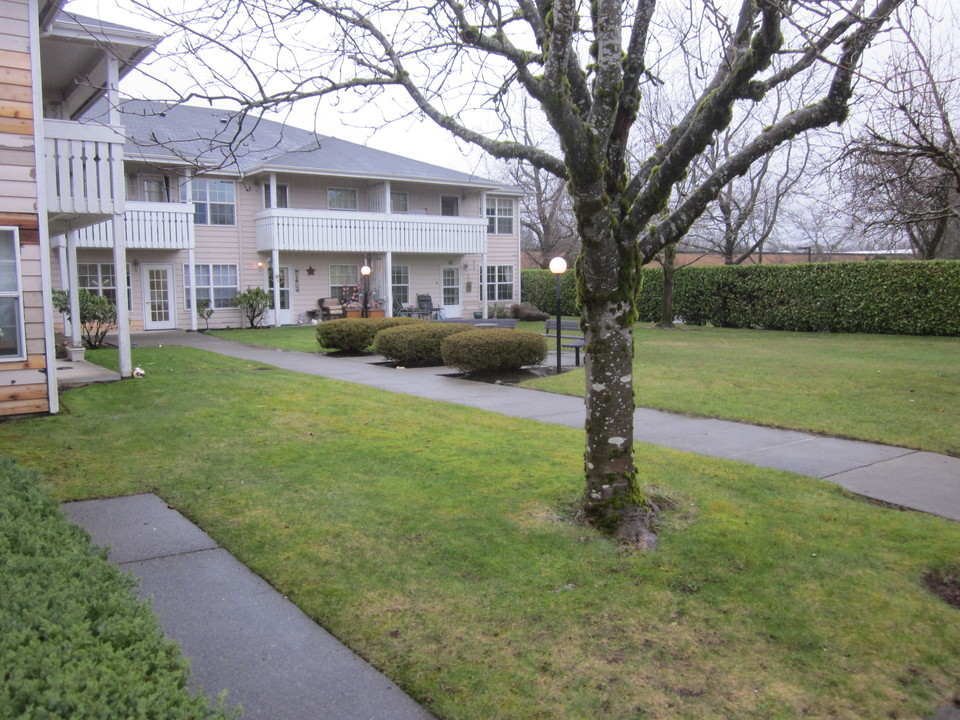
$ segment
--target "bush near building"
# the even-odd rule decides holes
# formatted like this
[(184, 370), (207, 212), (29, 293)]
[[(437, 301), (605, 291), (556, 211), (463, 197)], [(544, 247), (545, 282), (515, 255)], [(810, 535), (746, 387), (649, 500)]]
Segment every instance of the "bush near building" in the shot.
[(16, 465), (12, 460), (0, 457), (0, 575), (5, 586), (0, 594), (0, 665), (4, 676), (0, 688), (0, 717), (84, 720), (140, 719), (175, 720), (225, 717), (220, 710), (212, 711), (206, 698), (187, 690), (188, 664), (173, 643), (165, 639), (151, 610), (130, 593), (134, 581), (106, 562), (105, 554), (92, 546), (85, 531), (67, 523), (57, 504), (40, 490), (37, 475)]
[(362, 352), (368, 349), (373, 343), (375, 337), (380, 330), (400, 325), (426, 325), (427, 321), (415, 318), (401, 317), (393, 318), (347, 318), (327, 321), (318, 325), (316, 332), (318, 342), (322, 348), (347, 352)]

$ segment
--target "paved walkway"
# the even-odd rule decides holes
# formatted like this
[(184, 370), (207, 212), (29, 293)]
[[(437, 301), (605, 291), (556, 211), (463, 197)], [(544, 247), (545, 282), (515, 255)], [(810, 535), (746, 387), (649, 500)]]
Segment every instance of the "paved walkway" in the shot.
[[(389, 681), (338, 642), (200, 530), (153, 494), (65, 504), (69, 518), (89, 530), (97, 544), (111, 546), (111, 561), (140, 577), (141, 596), (150, 596), (165, 632), (179, 643), (192, 664), (192, 685), (213, 697), (226, 687), (230, 706), (242, 704), (246, 720), (430, 720), (431, 716)], [(636, 416), (636, 439), (716, 457), (730, 458), (825, 478), (861, 494), (960, 521), (960, 459), (873, 444), (832, 439), (717, 420), (700, 419), (641, 409)], [(370, 358), (335, 358), (256, 347), (195, 333), (173, 332), (135, 334), (136, 345), (189, 345), (294, 371), (334, 378), (425, 398), (457, 403), (510, 416), (582, 428), (585, 410), (581, 399), (512, 387), (473, 382), (452, 376), (453, 370), (432, 368), (397, 370), (373, 364)], [(960, 720), (960, 708), (945, 705), (929, 720)]]

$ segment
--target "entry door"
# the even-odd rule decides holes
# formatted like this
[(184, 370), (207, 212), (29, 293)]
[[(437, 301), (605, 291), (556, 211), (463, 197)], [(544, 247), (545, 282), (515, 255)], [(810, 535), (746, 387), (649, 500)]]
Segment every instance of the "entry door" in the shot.
[[(282, 325), (293, 325), (293, 313), (291, 305), (290, 282), (290, 276), (291, 274), (289, 266), (281, 266), (279, 274), (280, 304), (280, 313), (279, 318)], [(273, 275), (272, 268), (266, 267), (265, 289), (270, 298), (271, 306), (267, 313), (266, 322), (269, 326), (274, 324), (273, 309)]]
[(442, 270), (442, 304), (444, 308), (445, 317), (450, 318), (461, 318), (461, 310), (460, 270), (459, 267), (444, 267)]
[(173, 265), (145, 264), (141, 266), (144, 303), (144, 330), (174, 329), (176, 325), (174, 301), (173, 270)]

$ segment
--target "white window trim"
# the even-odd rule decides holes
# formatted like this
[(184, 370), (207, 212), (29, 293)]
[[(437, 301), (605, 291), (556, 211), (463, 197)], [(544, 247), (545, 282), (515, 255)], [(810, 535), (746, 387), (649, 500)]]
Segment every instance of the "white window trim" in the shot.
[[(327, 207), (329, 210), (356, 211), (359, 209), (359, 194), (356, 188), (342, 187), (327, 187)], [(331, 192), (341, 192), (349, 194), (352, 194), (354, 201), (353, 207), (335, 207), (331, 205)]]
[[(410, 265), (393, 265), (391, 269), (391, 291), (394, 297), (397, 298), (396, 288), (406, 288), (406, 300), (399, 301), (404, 304), (410, 304)], [(406, 283), (397, 283), (392, 274), (402, 267), (405, 271), (406, 277)]]
[[(85, 289), (91, 292), (95, 295), (103, 295), (103, 290), (113, 290), (116, 297), (116, 275), (113, 262), (78, 261), (77, 265), (93, 265), (97, 266), (97, 272), (98, 284), (96, 288), (80, 286), (78, 277), (78, 289)], [(130, 263), (126, 263), (127, 292), (127, 307), (129, 311), (132, 306), (132, 288), (131, 267)], [(110, 267), (114, 275), (114, 284), (109, 286), (103, 285), (103, 267)], [(92, 292), (95, 290), (99, 292)]]
[[(236, 184), (234, 181), (217, 178), (198, 178), (194, 177), (191, 181), (191, 200), (195, 207), (199, 205), (206, 205), (206, 222), (202, 223), (196, 222), (196, 214), (194, 214), (194, 223), (206, 227), (235, 227), (237, 224), (237, 199)], [(233, 202), (231, 203), (212, 201), (210, 198), (210, 190), (206, 183), (222, 183), (231, 185), (233, 188)], [(230, 205), (233, 209), (233, 223), (211, 223), (211, 205)], [(198, 201), (192, 196), (201, 183), (204, 185), (206, 190), (206, 200)]]
[[(513, 265), (505, 264), (503, 265), (490, 265), (486, 266), (487, 271), (486, 284), (487, 302), (516, 302), (516, 267)], [(507, 268), (511, 268), (511, 282), (501, 282), (499, 279), (501, 268)], [(511, 297), (508, 298), (500, 297), (500, 289), (507, 287), (511, 288)], [(491, 270), (493, 275), (493, 281), (490, 280)], [(496, 295), (491, 298), (491, 294)]]
[[(217, 307), (215, 303), (215, 298), (214, 289), (232, 287), (239, 294), (239, 265), (235, 263), (194, 263), (194, 278), (198, 268), (206, 267), (209, 271), (210, 281), (209, 285), (197, 285), (198, 292), (201, 287), (209, 289), (210, 293), (211, 308), (215, 310), (225, 310), (235, 308), (231, 305)], [(237, 286), (217, 285), (213, 284), (214, 273), (213, 272), (213, 266), (227, 266), (232, 267), (236, 270)], [(183, 264), (184, 294), (184, 310), (190, 310), (191, 282), (189, 270), (190, 268), (189, 264)], [(202, 298), (197, 294), (198, 302)]]
[[(514, 234), (516, 227), (516, 221), (515, 204), (512, 198), (491, 197), (487, 196), (485, 214), (488, 220), (488, 234), (499, 235), (510, 235)], [(511, 227), (508, 232), (500, 232), (500, 220), (510, 218)], [(490, 230), (490, 220), (493, 220), (493, 231)], [(503, 211), (509, 206), (509, 214)]]
[(17, 305), (18, 321), (17, 325), (19, 354), (15, 356), (0, 356), (0, 362), (21, 362), (27, 359), (24, 304), (23, 299), (23, 290), (19, 227), (15, 226), (0, 226), (0, 232), (8, 231), (12, 233), (12, 237), (14, 252), (14, 261), (16, 268), (16, 275), (17, 287), (15, 291), (0, 291), (0, 297), (12, 297), (17, 299)]

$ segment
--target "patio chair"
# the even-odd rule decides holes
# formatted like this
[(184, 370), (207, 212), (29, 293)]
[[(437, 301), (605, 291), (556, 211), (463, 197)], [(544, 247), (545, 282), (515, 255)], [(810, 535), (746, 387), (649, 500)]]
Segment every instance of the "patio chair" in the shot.
[(418, 305), (417, 310), (417, 314), (420, 316), (434, 319), (438, 317), (443, 309), (444, 308), (433, 305), (432, 296), (428, 294), (417, 294), (417, 301)]
[(333, 319), (341, 318), (345, 317), (345, 311), (343, 306), (339, 300), (334, 298), (320, 298), (318, 302), (320, 309), (322, 321)]
[(414, 315), (413, 309), (409, 307), (405, 307), (398, 298), (394, 297), (393, 302), (393, 317), (413, 317)]

